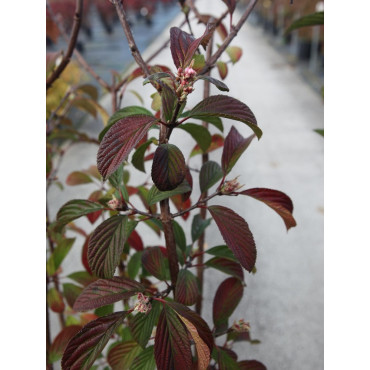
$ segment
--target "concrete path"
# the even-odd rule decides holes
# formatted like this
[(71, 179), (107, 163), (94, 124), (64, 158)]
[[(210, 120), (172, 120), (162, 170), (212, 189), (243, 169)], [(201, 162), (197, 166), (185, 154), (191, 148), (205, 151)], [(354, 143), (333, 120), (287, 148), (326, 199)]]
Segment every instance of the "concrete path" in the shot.
[[(257, 273), (246, 277), (247, 285), (242, 302), (230, 320), (243, 318), (250, 322), (252, 338), (259, 339), (262, 344), (254, 345), (242, 343), (235, 346), (240, 359), (257, 359), (263, 362), (269, 370), (318, 370), (324, 368), (323, 310), (323, 138), (312, 130), (323, 127), (323, 104), (320, 96), (304, 83), (298, 72), (267, 42), (262, 30), (246, 24), (232, 44), (243, 47), (243, 58), (231, 69), (225, 82), (230, 88), (230, 95), (244, 102), (252, 109), (263, 132), (262, 140), (253, 142), (230, 174), (230, 178), (240, 175), (239, 180), (246, 188), (265, 187), (283, 191), (292, 198), (294, 205), (294, 216), (298, 225), (287, 233), (280, 217), (262, 203), (248, 198), (215, 199), (211, 204), (221, 204), (232, 208), (246, 219), (254, 235), (257, 247)], [(72, 147), (65, 159), (60, 170), (60, 179), (64, 181), (69, 172), (94, 165), (97, 147), (83, 144)], [(73, 198), (86, 198), (93, 188), (85, 186), (68, 187), (62, 192), (55, 187), (51, 189), (49, 196), (53, 216), (61, 205)], [(204, 315), (208, 322), (212, 323), (212, 300), (218, 285), (228, 275), (206, 272)], [(180, 147), (186, 157), (194, 145), (191, 138), (175, 130), (172, 142)], [(63, 267), (65, 274), (80, 268), (80, 249), (76, 242), (76, 247), (66, 260)], [(213, 222), (207, 230), (207, 240), (210, 247), (224, 243)], [(251, 130), (242, 123), (223, 120), (226, 134), (233, 123), (243, 136), (251, 135)], [(140, 90), (148, 106), (153, 88), (147, 85), (143, 90), (139, 81), (130, 88)], [(146, 243), (153, 245), (159, 242), (144, 224), (141, 229)], [(143, 54), (148, 55), (168, 37), (168, 29)], [(201, 88), (200, 84), (189, 101), (189, 108), (201, 99)], [(172, 66), (168, 49), (155, 62)], [(225, 8), (221, 2), (212, 2), (212, 11), (217, 17)], [(96, 135), (101, 129), (100, 123), (85, 125), (89, 132)], [(127, 95), (125, 105), (139, 104), (135, 97)], [(147, 177), (134, 173), (133, 182), (138, 184)], [(199, 159), (195, 158), (190, 161), (192, 167), (200, 167)], [(207, 9), (208, 1), (199, 1), (200, 10)], [(219, 159), (221, 154), (220, 150), (211, 154), (211, 159)], [(204, 32), (201, 26), (193, 26), (197, 35)], [(107, 96), (103, 101), (109, 108), (110, 100)], [(82, 227), (89, 227), (88, 223), (82, 220)], [(239, 13), (235, 12), (234, 23), (239, 17)], [(179, 25), (179, 17), (172, 24)], [(195, 175), (194, 189), (198, 189)], [(211, 94), (218, 94), (218, 90), (213, 89)]]

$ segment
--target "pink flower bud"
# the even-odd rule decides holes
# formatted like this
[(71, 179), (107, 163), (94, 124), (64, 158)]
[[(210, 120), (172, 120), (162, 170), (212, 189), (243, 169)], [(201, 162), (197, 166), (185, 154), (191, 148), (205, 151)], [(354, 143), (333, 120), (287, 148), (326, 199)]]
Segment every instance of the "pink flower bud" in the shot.
[(113, 194), (112, 198), (114, 198), (108, 202), (108, 206), (113, 209), (116, 210), (116, 209), (121, 207), (121, 203)]
[(235, 320), (231, 328), (233, 330), (240, 333), (245, 332), (249, 332), (250, 330), (250, 326), (249, 322), (245, 322), (244, 319), (240, 319), (237, 323)]

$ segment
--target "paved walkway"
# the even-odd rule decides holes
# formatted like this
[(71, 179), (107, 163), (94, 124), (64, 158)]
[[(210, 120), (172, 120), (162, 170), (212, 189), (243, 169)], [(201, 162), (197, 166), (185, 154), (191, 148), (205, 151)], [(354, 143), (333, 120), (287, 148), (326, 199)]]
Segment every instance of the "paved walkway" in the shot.
[[(241, 31), (233, 44), (243, 47), (243, 56), (240, 62), (231, 68), (225, 82), (230, 88), (230, 95), (243, 101), (252, 109), (263, 132), (262, 140), (253, 142), (229, 176), (240, 175), (239, 180), (247, 187), (268, 187), (286, 192), (293, 199), (294, 213), (298, 226), (287, 233), (280, 217), (260, 202), (245, 198), (232, 198), (216, 200), (211, 204), (227, 204), (246, 219), (253, 233), (257, 246), (257, 274), (246, 276), (247, 285), (242, 303), (231, 319), (246, 318), (251, 324), (251, 336), (262, 341), (259, 345), (239, 344), (235, 347), (242, 359), (257, 359), (263, 362), (269, 370), (323, 370), (323, 211), (323, 138), (312, 130), (323, 127), (323, 104), (320, 96), (304, 83), (298, 72), (286, 62), (282, 56), (268, 44), (262, 30), (247, 24)], [(60, 177), (63, 182), (71, 170), (85, 168), (94, 163), (96, 156), (96, 147), (91, 145), (77, 145), (71, 149), (62, 165)], [(67, 200), (78, 197), (85, 198), (91, 189), (87, 186), (67, 187), (62, 193), (56, 188), (51, 189), (49, 200), (53, 206), (52, 215)], [(218, 284), (227, 277), (222, 274), (211, 275), (207, 273), (205, 288), (205, 318), (212, 323), (212, 300)], [(174, 130), (173, 142), (181, 147), (185, 155), (189, 153), (194, 144), (191, 138)], [(64, 272), (76, 271), (80, 256), (80, 249), (76, 248), (66, 261)], [(213, 222), (207, 232), (209, 247), (223, 243), (216, 226)], [(149, 107), (153, 88), (147, 84), (143, 90), (139, 81), (130, 88), (140, 90)], [(232, 123), (245, 136), (251, 134), (250, 128), (241, 123), (224, 120), (225, 132), (229, 130)], [(169, 36), (167, 29), (160, 38), (151, 45), (144, 55), (148, 55)], [(144, 240), (151, 245), (158, 243), (151, 232), (143, 225)], [(156, 59), (158, 63), (171, 65), (169, 50)], [(202, 97), (199, 86), (189, 101), (189, 107)], [(212, 3), (213, 11), (216, 16), (225, 9), (221, 2)], [(127, 94), (126, 105), (138, 104), (136, 98)], [(89, 131), (96, 134), (102, 127), (90, 124)], [(140, 173), (132, 181), (139, 183), (146, 178)], [(200, 1), (200, 10), (206, 9), (208, 1)], [(194, 26), (195, 34), (203, 33), (202, 27)], [(194, 167), (199, 167), (197, 160), (193, 158), (190, 163)], [(218, 158), (221, 151), (215, 151), (211, 158)], [(174, 19), (174, 25), (179, 24), (179, 19)], [(214, 89), (211, 94), (217, 94), (218, 90)], [(238, 11), (233, 18), (238, 20)], [(108, 96), (105, 104), (110, 105)]]

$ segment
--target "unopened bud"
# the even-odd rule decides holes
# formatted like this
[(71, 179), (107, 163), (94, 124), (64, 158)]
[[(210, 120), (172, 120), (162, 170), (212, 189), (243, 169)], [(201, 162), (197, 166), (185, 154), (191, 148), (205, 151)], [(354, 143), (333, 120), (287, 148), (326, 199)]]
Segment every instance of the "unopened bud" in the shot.
[(249, 322), (245, 322), (244, 319), (240, 319), (240, 320), (234, 322), (231, 328), (233, 331), (241, 333), (244, 332), (249, 332), (250, 330), (250, 324)]
[(152, 307), (150, 302), (149, 301), (149, 297), (146, 296), (141, 293), (138, 293), (137, 296), (138, 301), (135, 305), (134, 310), (143, 313), (148, 313), (151, 309)]
[(228, 181), (227, 180), (223, 186), (222, 185), (221, 192), (223, 194), (228, 194), (236, 191), (245, 185), (240, 185), (236, 177), (235, 179)]
[(121, 207), (121, 203), (114, 195), (113, 193), (112, 198), (112, 200), (108, 201), (108, 206), (113, 209), (116, 210), (116, 209)]

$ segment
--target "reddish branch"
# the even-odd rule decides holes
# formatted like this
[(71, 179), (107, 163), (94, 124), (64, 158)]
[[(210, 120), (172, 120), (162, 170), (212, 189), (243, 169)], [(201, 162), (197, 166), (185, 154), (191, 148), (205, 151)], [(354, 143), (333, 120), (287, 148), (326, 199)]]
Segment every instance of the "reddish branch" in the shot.
[(83, 6), (83, 0), (76, 0), (76, 7), (72, 29), (67, 51), (64, 56), (61, 62), (54, 72), (48, 77), (46, 84), (46, 88), (47, 90), (51, 87), (53, 83), (61, 74), (67, 66), (70, 61), (72, 55), (76, 45), (77, 39), (79, 32), (81, 23)]
[(207, 59), (205, 67), (198, 74), (204, 74), (214, 67), (215, 64), (222, 54), (226, 49), (237, 34), (241, 28), (248, 18), (255, 6), (258, 0), (251, 0), (250, 4), (249, 4), (236, 26), (232, 28), (228, 35), (217, 51), (213, 54), (211, 58)]

